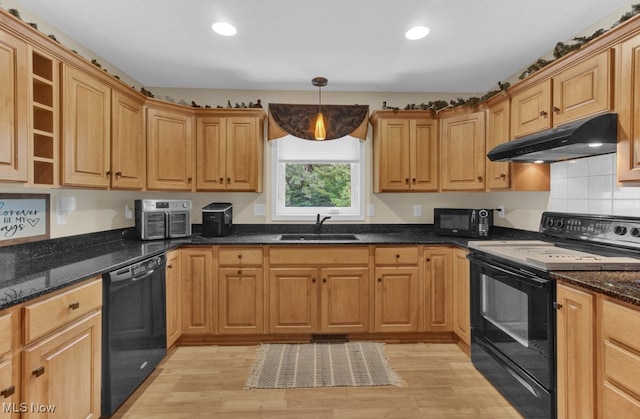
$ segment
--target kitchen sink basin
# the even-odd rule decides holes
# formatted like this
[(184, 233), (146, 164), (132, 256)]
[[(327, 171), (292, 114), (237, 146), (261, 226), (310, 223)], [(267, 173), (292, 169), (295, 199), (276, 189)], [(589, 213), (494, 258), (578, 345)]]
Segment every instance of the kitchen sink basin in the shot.
[(356, 235), (350, 234), (282, 234), (277, 240), (284, 241), (356, 241), (360, 240)]

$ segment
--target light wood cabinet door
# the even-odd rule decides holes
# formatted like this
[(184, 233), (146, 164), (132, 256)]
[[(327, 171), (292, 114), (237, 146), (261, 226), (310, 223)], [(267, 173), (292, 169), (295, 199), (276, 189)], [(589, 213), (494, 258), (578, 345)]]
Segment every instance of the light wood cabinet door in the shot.
[(557, 385), (558, 419), (579, 419), (595, 417), (595, 378), (594, 369), (595, 364), (594, 341), (594, 298), (592, 294), (558, 283), (557, 288)]
[(418, 267), (376, 267), (375, 271), (374, 320), (374, 331), (379, 332), (414, 332), (418, 330), (419, 291), (418, 286)]
[(108, 86), (77, 69), (65, 65), (63, 68), (62, 151), (62, 181), (63, 185), (108, 188), (110, 184), (111, 169), (110, 164), (111, 134), (111, 90)]
[(194, 154), (194, 142), (192, 129), (193, 117), (191, 111), (168, 105), (153, 103), (147, 107), (147, 189), (155, 190), (192, 191), (194, 187)]
[(167, 253), (166, 278), (166, 316), (167, 338), (167, 348), (173, 346), (181, 334), (181, 305), (182, 275), (181, 250), (177, 249)]
[(262, 137), (258, 135), (258, 119), (250, 117), (231, 117), (227, 119), (226, 136), (226, 191), (251, 192), (261, 192), (261, 166), (262, 154), (260, 151), (262, 147)]
[(146, 184), (146, 149), (144, 125), (144, 119), (143, 100), (129, 96), (114, 90), (112, 97), (112, 131), (111, 144), (112, 148), (111, 177), (111, 187), (119, 189), (143, 189)]
[(27, 97), (28, 74), (27, 69), (27, 43), (3, 31), (0, 31), (0, 163), (0, 181), (28, 182), (28, 137), (29, 111)]
[(0, 402), (4, 408), (0, 412), (0, 419), (10, 419), (15, 416), (18, 417), (18, 411), (14, 412), (12, 410), (19, 410), (19, 406), (16, 395), (17, 393), (17, 384), (13, 379), (13, 364), (11, 354), (5, 358), (0, 356)]
[(271, 268), (269, 272), (269, 333), (313, 333), (319, 331), (318, 290), (318, 268)]
[(485, 112), (476, 112), (469, 114), (450, 117), (441, 119), (441, 175), (443, 191), (481, 191), (485, 189), (485, 163), (486, 159), (485, 152)]
[(209, 116), (210, 117), (198, 117), (196, 121), (196, 145), (197, 149), (196, 160), (196, 189), (202, 191), (224, 191), (226, 179), (226, 118)]
[(517, 138), (547, 129), (551, 128), (553, 123), (551, 112), (551, 105), (552, 83), (550, 78), (513, 96), (511, 102), (511, 119), (512, 137)]
[(468, 251), (461, 249), (453, 249), (452, 275), (453, 281), (453, 291), (454, 299), (453, 304), (454, 308), (453, 313), (453, 330), (457, 337), (465, 344), (467, 349), (470, 349), (471, 338), (470, 329), (470, 264), (466, 257)]
[(620, 57), (619, 81), (617, 81), (617, 106), (619, 122), (617, 156), (617, 176), (619, 182), (632, 181), (640, 181), (640, 34), (621, 44)]
[(438, 145), (437, 121), (425, 119), (415, 120), (410, 120), (410, 161), (411, 165), (410, 182), (410, 189), (413, 191), (438, 191)]
[(387, 192), (408, 191), (410, 188), (410, 144), (409, 140), (410, 134), (410, 121), (407, 119), (380, 119), (375, 131), (378, 134), (374, 140), (375, 162), (376, 169), (375, 171), (376, 177), (374, 185), (375, 192)]
[(346, 267), (344, 268), (322, 268), (320, 273), (321, 287), (320, 332), (332, 333), (369, 332), (369, 269), (365, 267)]
[[(62, 417), (71, 419), (76, 418), (100, 418), (101, 382), (101, 313), (97, 311), (24, 349), (23, 354), (23, 400), (30, 404), (22, 416), (24, 418)], [(46, 414), (31, 408), (32, 401), (40, 408), (55, 407), (55, 414)]]
[[(508, 98), (489, 105), (487, 134), (486, 143), (487, 141), (486, 152), (490, 151), (495, 147), (503, 143), (510, 141), (511, 137), (510, 126), (510, 102)], [(492, 162), (487, 159), (487, 189), (494, 190), (505, 190), (510, 188), (510, 162)]]
[(556, 126), (591, 115), (607, 111), (612, 108), (613, 90), (613, 53), (611, 49), (605, 51), (586, 60), (570, 67), (553, 78), (553, 93), (552, 97), (553, 107), (553, 125)]
[(219, 334), (260, 334), (264, 332), (264, 280), (262, 268), (250, 268), (239, 266), (232, 268), (221, 268), (218, 272), (219, 289), (218, 293), (219, 321), (218, 330)]
[(635, 418), (640, 417), (640, 312), (636, 306), (631, 306), (599, 296), (598, 306), (600, 310), (597, 320), (599, 324), (597, 328), (600, 332), (597, 347), (599, 367), (598, 376), (598, 404), (599, 408), (598, 417), (607, 418)]
[(430, 331), (449, 332), (453, 330), (453, 306), (452, 273), (452, 251), (450, 247), (428, 247), (423, 250), (424, 264), (424, 281), (425, 287), (424, 320), (425, 330)]
[(182, 335), (211, 335), (215, 333), (214, 318), (215, 307), (214, 302), (214, 292), (215, 286), (214, 277), (213, 254), (212, 248), (182, 248)]

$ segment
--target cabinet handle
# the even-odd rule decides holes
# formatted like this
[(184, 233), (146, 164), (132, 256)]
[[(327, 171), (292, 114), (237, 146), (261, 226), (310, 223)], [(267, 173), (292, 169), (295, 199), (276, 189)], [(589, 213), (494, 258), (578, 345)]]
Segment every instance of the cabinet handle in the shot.
[(45, 368), (44, 366), (40, 366), (40, 367), (32, 371), (32, 375), (36, 376), (34, 377), (39, 377), (45, 373)]
[(327, 279), (325, 278), (323, 278), (322, 282), (325, 283), (327, 282)]
[(558, 310), (562, 309), (563, 305), (561, 303), (555, 302), (553, 304), (553, 308), (557, 310)]
[(169, 269), (172, 269), (174, 267), (172, 266), (174, 265), (171, 264), (167, 265), (168, 270)]
[(238, 259), (242, 259), (242, 254), (238, 254), (237, 257)]
[(222, 184), (224, 184), (224, 178), (222, 177), (220, 177), (219, 183)]
[(405, 183), (408, 184), (409, 184), (409, 178), (405, 178)]
[(549, 114), (545, 111), (541, 111), (539, 115), (542, 117), (545, 117)]
[(316, 283), (316, 279), (314, 278), (312, 278), (312, 283)]
[(70, 304), (69, 305), (69, 309), (74, 310), (78, 309), (80, 307), (80, 303), (78, 302), (74, 302)]
[(112, 170), (107, 170), (106, 172), (106, 176), (109, 177), (110, 177), (112, 172), (110, 171)]
[(378, 278), (378, 282), (382, 282), (382, 278)]
[(15, 393), (15, 387), (16, 386), (12, 385), (11, 386), (5, 389), (0, 392), (0, 395), (5, 398), (9, 398), (11, 396)]
[(192, 177), (188, 177), (187, 182), (187, 183), (191, 184), (192, 182)]
[(559, 108), (555, 106), (554, 105), (553, 110), (556, 114), (559, 114), (560, 112), (560, 108)]
[(431, 260), (428, 256), (426, 259), (426, 262), (430, 262)]
[(413, 178), (412, 180), (413, 184), (416, 184), (416, 178)]
[(242, 270), (239, 269), (237, 272), (238, 275), (242, 275)]
[(229, 177), (227, 177), (227, 184), (230, 184), (231, 182), (231, 178)]
[(122, 172), (119, 171), (115, 173), (116, 177), (118, 177), (122, 176)]
[(502, 173), (500, 174), (500, 178), (506, 178), (506, 174)]
[(478, 178), (478, 181), (482, 182), (483, 181), (483, 177), (481, 176), (476, 177)]

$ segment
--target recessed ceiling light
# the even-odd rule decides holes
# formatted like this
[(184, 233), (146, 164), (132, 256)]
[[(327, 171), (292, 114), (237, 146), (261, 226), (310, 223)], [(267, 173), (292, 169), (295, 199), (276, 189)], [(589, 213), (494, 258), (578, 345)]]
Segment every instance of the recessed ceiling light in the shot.
[(226, 22), (217, 22), (213, 24), (212, 25), (212, 29), (218, 34), (224, 36), (232, 36), (236, 34), (236, 28), (232, 25)]
[(405, 37), (410, 40), (416, 40), (421, 39), (427, 36), (429, 32), (429, 28), (428, 28), (424, 26), (417, 26), (410, 29), (406, 32)]

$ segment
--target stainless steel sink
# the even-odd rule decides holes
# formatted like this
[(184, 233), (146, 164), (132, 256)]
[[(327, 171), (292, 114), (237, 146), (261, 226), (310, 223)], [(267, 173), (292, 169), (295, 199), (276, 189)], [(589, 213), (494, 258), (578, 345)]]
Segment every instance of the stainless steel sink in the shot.
[(356, 241), (360, 240), (356, 235), (352, 234), (283, 234), (278, 237), (278, 240), (283, 241)]

